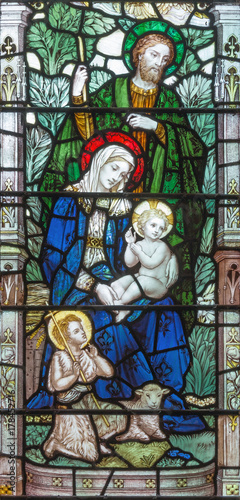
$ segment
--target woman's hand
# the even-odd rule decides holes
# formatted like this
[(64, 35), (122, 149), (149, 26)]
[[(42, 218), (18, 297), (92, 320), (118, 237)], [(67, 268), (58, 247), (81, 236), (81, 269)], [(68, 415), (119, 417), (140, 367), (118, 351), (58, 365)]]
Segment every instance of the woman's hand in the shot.
[(131, 114), (127, 116), (126, 120), (129, 125), (134, 129), (140, 129), (150, 131), (154, 131), (157, 129), (158, 123), (157, 121), (151, 118), (135, 113), (131, 113)]
[(177, 281), (178, 277), (179, 270), (178, 265), (177, 259), (175, 255), (173, 253), (166, 267), (166, 276), (168, 279), (166, 285), (167, 288), (169, 288)]
[(79, 96), (82, 94), (83, 88), (88, 78), (88, 75), (86, 67), (82, 65), (79, 65), (75, 73), (73, 81), (73, 86), (72, 93), (75, 98), (75, 96)]
[(132, 231), (132, 227), (126, 232), (125, 237), (125, 239), (128, 244), (135, 243), (136, 241), (136, 234), (135, 230), (133, 235)]
[(100, 302), (105, 305), (112, 305), (114, 304), (114, 300), (118, 298), (112, 288), (104, 284), (100, 284), (100, 282), (95, 289), (95, 291)]

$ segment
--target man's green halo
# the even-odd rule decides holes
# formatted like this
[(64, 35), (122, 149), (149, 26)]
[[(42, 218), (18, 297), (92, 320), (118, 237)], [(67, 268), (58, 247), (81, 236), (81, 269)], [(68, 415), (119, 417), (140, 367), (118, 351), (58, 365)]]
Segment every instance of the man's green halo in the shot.
[(149, 34), (163, 34), (172, 41), (174, 46), (175, 52), (174, 58), (171, 65), (165, 70), (165, 75), (169, 75), (175, 71), (178, 67), (182, 61), (184, 54), (184, 45), (183, 36), (172, 26), (165, 22), (161, 21), (151, 20), (153, 21), (146, 21), (135, 26), (127, 36), (124, 45), (124, 55), (127, 66), (132, 70), (133, 69), (132, 56), (132, 50), (137, 43), (138, 39)]

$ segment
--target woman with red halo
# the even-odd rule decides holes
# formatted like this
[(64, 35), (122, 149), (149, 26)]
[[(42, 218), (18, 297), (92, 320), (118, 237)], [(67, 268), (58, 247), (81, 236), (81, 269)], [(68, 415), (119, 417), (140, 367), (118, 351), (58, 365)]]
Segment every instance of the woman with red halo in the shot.
[[(78, 183), (67, 187), (67, 191), (82, 193), (81, 197), (71, 196), (61, 197), (54, 206), (42, 252), (43, 271), (51, 290), (51, 305), (75, 305), (78, 310), (82, 305), (112, 304), (111, 288), (107, 285), (125, 272), (122, 255), (125, 231), (129, 228), (132, 203), (125, 197), (104, 197), (104, 193), (120, 193), (127, 189), (132, 190), (141, 182), (144, 170), (144, 164), (141, 150), (137, 142), (126, 134), (115, 132), (107, 132), (91, 139), (86, 145), (82, 155), (81, 164), (83, 175)], [(173, 310), (161, 311), (135, 311), (121, 324), (114, 324), (114, 315), (107, 311), (87, 311), (92, 318), (95, 328), (95, 342), (102, 354), (110, 360), (116, 369), (112, 379), (98, 379), (95, 383), (95, 389), (98, 396), (104, 399), (122, 399), (131, 397), (134, 389), (146, 382), (154, 380), (173, 389), (172, 394), (165, 399), (165, 408), (184, 408), (183, 403), (179, 396), (190, 359), (179, 315)], [(44, 358), (41, 384), (38, 392), (27, 405), (32, 408), (53, 406), (53, 397), (46, 391), (46, 382), (47, 366), (52, 354), (52, 345), (47, 344)], [(202, 420), (195, 416), (177, 417), (165, 415), (163, 419), (165, 430), (174, 430), (182, 432), (189, 432), (205, 428)], [(175, 279), (174, 273), (176, 265), (171, 266), (170, 259), (168, 273), (169, 286)], [(173, 305), (172, 299), (167, 298), (153, 302), (157, 305)], [(152, 300), (145, 298), (135, 303), (140, 305), (153, 304)], [(94, 192), (102, 195), (94, 198), (89, 197)]]

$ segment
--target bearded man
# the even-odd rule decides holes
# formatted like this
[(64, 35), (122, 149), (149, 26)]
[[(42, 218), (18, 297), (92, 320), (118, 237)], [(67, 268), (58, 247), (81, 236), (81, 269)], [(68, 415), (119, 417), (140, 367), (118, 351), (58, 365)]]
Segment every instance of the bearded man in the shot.
[[(190, 128), (187, 118), (174, 112), (167, 112), (166, 108), (178, 108), (181, 104), (176, 94), (168, 87), (161, 83), (163, 74), (173, 61), (175, 53), (173, 41), (164, 34), (155, 34), (150, 33), (139, 39), (132, 51), (132, 60), (136, 70), (134, 75), (119, 77), (107, 83), (89, 99), (89, 106), (104, 108), (114, 107), (121, 108), (149, 108), (150, 114), (145, 111), (125, 113), (103, 112), (92, 115), (81, 113), (75, 113), (76, 124), (81, 135), (84, 139), (93, 134), (95, 129), (99, 130), (117, 128), (131, 133), (140, 143), (146, 153), (146, 161), (147, 169), (145, 183), (140, 189), (156, 193), (179, 192), (195, 193), (200, 191), (203, 174), (203, 168), (205, 157), (205, 148), (197, 136)], [(79, 105), (83, 103), (82, 92), (88, 77), (86, 68), (81, 65), (77, 68), (73, 82), (73, 104)]]

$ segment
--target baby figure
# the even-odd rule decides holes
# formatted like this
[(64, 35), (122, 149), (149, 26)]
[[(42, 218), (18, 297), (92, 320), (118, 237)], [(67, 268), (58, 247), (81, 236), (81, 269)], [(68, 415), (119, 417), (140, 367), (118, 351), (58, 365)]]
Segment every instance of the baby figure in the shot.
[[(168, 263), (172, 256), (172, 252), (166, 243), (160, 240), (170, 224), (167, 217), (163, 211), (159, 209), (149, 209), (142, 212), (137, 221), (137, 227), (140, 233), (145, 237), (140, 241), (136, 243), (136, 233), (133, 234), (131, 227), (125, 235), (127, 246), (124, 256), (125, 263), (130, 268), (134, 266), (140, 262), (141, 266), (137, 274), (133, 275), (126, 275), (112, 283), (111, 286), (115, 298), (114, 305), (124, 305), (142, 297), (143, 293), (148, 297), (155, 299), (161, 299), (168, 291), (167, 284), (168, 280), (167, 271), (166, 273)], [(116, 322), (120, 322), (130, 311), (121, 310), (116, 312)], [(178, 275), (177, 262), (174, 258), (176, 269), (176, 282)]]

